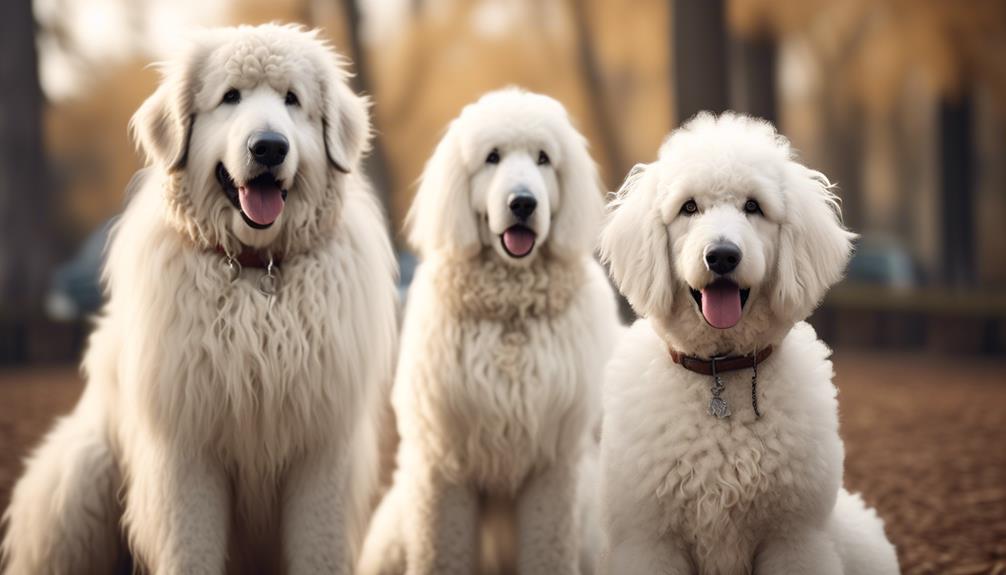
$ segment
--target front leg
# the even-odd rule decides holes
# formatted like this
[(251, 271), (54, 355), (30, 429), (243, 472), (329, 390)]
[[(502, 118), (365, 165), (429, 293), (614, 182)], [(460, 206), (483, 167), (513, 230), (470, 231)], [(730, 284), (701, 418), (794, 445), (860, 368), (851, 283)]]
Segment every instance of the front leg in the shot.
[(566, 574), (573, 575), (578, 572), (578, 530), (575, 524), (575, 510), (577, 482), (576, 477), (576, 467), (571, 461), (557, 461), (542, 472), (530, 478), (518, 498), (517, 505), (518, 549), (518, 568), (520, 575), (539, 575)]
[(690, 575), (694, 570), (681, 548), (666, 539), (653, 536), (636, 535), (613, 544), (601, 554), (599, 575)]
[(765, 541), (762, 548), (755, 561), (755, 573), (759, 575), (795, 575), (809, 573), (820, 575), (842, 575), (843, 571), (840, 559), (832, 541), (822, 530), (806, 527), (797, 527), (779, 532)]
[(350, 575), (355, 558), (355, 539), (360, 526), (356, 525), (353, 485), (349, 459), (344, 450), (328, 447), (321, 453), (307, 453), (290, 471), (284, 488), (282, 536), (285, 561), (289, 575), (328, 574)]
[(477, 536), (478, 530), (478, 499), (474, 487), (449, 481), (434, 469), (422, 469), (414, 473), (409, 491), (411, 497), (407, 498), (406, 552), (409, 575), (423, 575), (446, 574), (468, 575), (475, 572), (479, 553)]
[(124, 521), (133, 552), (149, 571), (158, 575), (218, 575), (224, 574), (231, 504), (227, 478), (222, 465), (204, 454), (192, 453), (178, 446), (159, 444), (150, 438), (134, 442), (133, 456), (129, 459), (128, 488)]

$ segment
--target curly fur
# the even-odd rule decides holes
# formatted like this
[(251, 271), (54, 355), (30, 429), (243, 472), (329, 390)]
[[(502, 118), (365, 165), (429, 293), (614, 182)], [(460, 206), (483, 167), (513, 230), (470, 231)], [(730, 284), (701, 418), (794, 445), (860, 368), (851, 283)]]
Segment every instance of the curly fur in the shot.
[[(621, 342), (606, 371), (602, 441), (602, 514), (606, 540), (602, 573), (729, 574), (746, 573), (897, 574), (897, 558), (875, 513), (841, 488), (844, 451), (838, 432), (837, 404), (829, 350), (803, 320), (843, 272), (854, 237), (842, 227), (835, 197), (825, 177), (796, 163), (788, 143), (769, 124), (729, 113), (717, 118), (704, 113), (668, 137), (655, 164), (635, 168), (618, 194), (601, 237), (601, 249), (616, 282), (642, 317)], [(743, 256), (730, 278), (751, 291), (738, 325), (724, 330), (709, 326), (690, 294), (714, 279), (704, 263), (704, 247), (723, 238), (737, 244)], [(723, 420), (708, 414), (711, 378), (687, 370), (672, 361), (667, 347), (698, 357), (747, 354), (772, 344), (776, 351), (757, 369), (759, 418), (752, 407), (750, 369), (723, 374), (724, 395), (734, 414)], [(696, 200), (698, 212), (690, 216), (679, 212), (688, 199)], [(761, 213), (745, 213), (743, 207), (749, 198), (759, 202)]]
[(439, 272), (432, 277), (436, 294), (455, 317), (473, 320), (489, 320), (507, 324), (514, 329), (520, 329), (525, 319), (532, 318), (549, 318), (561, 316), (569, 306), (583, 280), (584, 269), (574, 263), (550, 257), (537, 259), (527, 267), (515, 268), (488, 254), (475, 259), (460, 259), (444, 261), (438, 266)]
[[(151, 572), (188, 574), (280, 570), (287, 573), (351, 573), (376, 484), (376, 428), (381, 398), (389, 382), (396, 333), (394, 263), (381, 210), (357, 170), (368, 132), (365, 103), (349, 91), (335, 55), (313, 34), (295, 28), (269, 25), (203, 32), (186, 52), (166, 66), (163, 84), (133, 117), (134, 134), (153, 164), (137, 181), (138, 188), (114, 232), (105, 272), (108, 300), (90, 339), (84, 363), (88, 386), (76, 409), (47, 436), (14, 490), (3, 547), (7, 574), (108, 573), (121, 552), (120, 525), (139, 566)], [(240, 178), (249, 132), (265, 124), (287, 133), (292, 148), (280, 170), (292, 182), (283, 214), (270, 229), (256, 230), (244, 224), (213, 176), (218, 161)], [(234, 280), (215, 246), (232, 251), (252, 245), (281, 259), (279, 291), (273, 301), (256, 287), (263, 270), (246, 269)], [(216, 103), (231, 85), (248, 94), (248, 105), (224, 110)], [(283, 109), (283, 93), (299, 90), (300, 109)]]
[[(618, 328), (614, 296), (600, 266), (592, 259), (590, 238), (601, 215), (601, 189), (583, 142), (556, 101), (514, 89), (487, 95), (463, 111), (434, 152), (410, 214), (412, 239), (425, 257), (409, 294), (393, 397), (401, 440), (394, 483), (373, 520), (360, 567), (360, 573), (472, 573), (479, 563), (479, 524), (491, 521), (495, 537), (509, 531), (491, 518), (507, 517), (515, 539), (515, 556), (499, 558), (525, 574), (576, 573), (581, 532), (578, 485), (590, 483), (590, 474), (580, 475), (597, 413), (601, 370)], [(522, 186), (538, 196), (537, 247), (526, 259), (509, 258), (500, 248), (497, 198), (496, 186)], [(541, 148), (547, 149), (552, 165), (533, 167)], [(487, 165), (483, 159), (494, 148), (503, 156), (498, 165)], [(497, 537), (486, 542), (499, 550)]]

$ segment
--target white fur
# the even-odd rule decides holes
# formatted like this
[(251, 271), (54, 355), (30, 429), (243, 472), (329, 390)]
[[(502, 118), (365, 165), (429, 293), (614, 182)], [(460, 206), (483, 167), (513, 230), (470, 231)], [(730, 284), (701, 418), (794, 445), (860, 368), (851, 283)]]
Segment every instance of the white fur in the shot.
[[(336, 55), (313, 34), (296, 28), (269, 25), (208, 31), (195, 37), (190, 49), (165, 66), (164, 82), (135, 115), (132, 128), (153, 165), (138, 180), (138, 187), (113, 235), (105, 271), (109, 299), (91, 336), (84, 363), (88, 386), (76, 409), (43, 441), (14, 491), (3, 548), (8, 575), (44, 573), (108, 573), (119, 552), (119, 522), (138, 563), (153, 573), (214, 574), (264, 569), (291, 573), (351, 573), (376, 483), (376, 427), (379, 404), (390, 379), (395, 340), (394, 264), (383, 216), (358, 168), (369, 130), (365, 102), (350, 92)], [(267, 126), (288, 136), (292, 148), (279, 174), (288, 181), (289, 195), (281, 218), (267, 231), (249, 228), (226, 198), (213, 173), (221, 160), (238, 181), (248, 176), (247, 136)], [(281, 258), (279, 292), (273, 303), (256, 286), (262, 270), (248, 268), (232, 282), (217, 246), (234, 253), (244, 243)], [(218, 105), (229, 87), (241, 88), (243, 99), (239, 105)], [(287, 90), (296, 90), (301, 106), (283, 106)]]
[[(824, 176), (795, 163), (789, 145), (769, 124), (728, 113), (718, 118), (703, 113), (670, 136), (653, 165), (637, 167), (620, 191), (602, 235), (601, 248), (616, 282), (642, 317), (621, 342), (606, 372), (602, 442), (602, 514), (607, 546), (601, 572), (613, 574), (735, 574), (740, 573), (897, 574), (897, 557), (879, 518), (858, 499), (841, 489), (844, 451), (839, 432), (830, 351), (803, 320), (842, 274), (854, 236), (842, 228), (835, 199)], [(714, 329), (705, 322), (689, 289), (700, 289), (713, 279), (701, 259), (708, 243), (725, 238), (739, 245), (743, 258), (731, 278), (751, 291), (739, 324), (729, 329)], [(751, 399), (751, 369), (726, 373), (724, 396), (734, 414), (723, 420), (708, 414), (711, 378), (686, 370), (672, 361), (667, 347), (698, 357), (746, 354), (772, 344), (776, 351), (758, 367), (758, 402), (762, 417), (756, 418)], [(689, 198), (698, 202), (698, 213), (690, 216), (678, 213)], [(758, 200), (764, 215), (743, 212), (747, 199)]]
[[(430, 161), (411, 212), (411, 239), (424, 258), (410, 292), (393, 395), (401, 438), (394, 484), (374, 517), (361, 562), (361, 574), (473, 573), (479, 564), (479, 526), (488, 512), (513, 517), (516, 570), (524, 575), (577, 573), (580, 535), (578, 482), (590, 485), (590, 475), (577, 480), (597, 413), (601, 370), (619, 329), (614, 296), (600, 266), (592, 259), (592, 242), (602, 213), (602, 191), (582, 137), (573, 129), (561, 105), (547, 97), (512, 89), (488, 94), (465, 109), (451, 125)], [(533, 253), (521, 259), (510, 258), (500, 247), (499, 235), (507, 225), (506, 190), (521, 185), (532, 191), (540, 203), (532, 224), (539, 236)], [(502, 155), (499, 164), (486, 164), (487, 156), (494, 147)], [(540, 150), (547, 150), (551, 164), (537, 164)]]

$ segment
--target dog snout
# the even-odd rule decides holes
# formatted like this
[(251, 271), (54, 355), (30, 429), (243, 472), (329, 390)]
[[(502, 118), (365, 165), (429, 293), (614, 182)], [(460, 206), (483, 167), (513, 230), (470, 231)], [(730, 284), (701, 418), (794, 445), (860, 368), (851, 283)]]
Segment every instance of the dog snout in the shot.
[(525, 188), (519, 188), (511, 193), (508, 199), (508, 205), (511, 212), (519, 221), (526, 221), (534, 212), (537, 206), (537, 201), (534, 195), (530, 191)]
[(707, 246), (704, 257), (707, 269), (718, 275), (725, 275), (735, 270), (742, 258), (742, 254), (740, 248), (732, 242), (726, 241), (719, 241)]
[(267, 167), (277, 166), (283, 162), (289, 150), (289, 143), (286, 137), (279, 133), (271, 131), (262, 131), (254, 133), (249, 139), (248, 144), (249, 151), (256, 162)]

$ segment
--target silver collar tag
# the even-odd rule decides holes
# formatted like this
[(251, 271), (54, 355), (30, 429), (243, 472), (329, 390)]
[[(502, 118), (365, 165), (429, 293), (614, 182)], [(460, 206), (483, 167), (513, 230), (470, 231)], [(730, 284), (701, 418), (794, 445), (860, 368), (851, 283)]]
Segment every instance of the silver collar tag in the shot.
[(279, 287), (279, 279), (278, 270), (276, 269), (271, 254), (269, 260), (265, 274), (260, 277), (258, 283), (258, 287), (259, 291), (268, 297), (270, 310), (275, 300)]
[(726, 400), (722, 396), (725, 386), (716, 370), (716, 363), (719, 358), (712, 358), (711, 361), (713, 382), (710, 388), (712, 396), (708, 409), (708, 413), (720, 419), (726, 418), (730, 416), (731, 412)]

